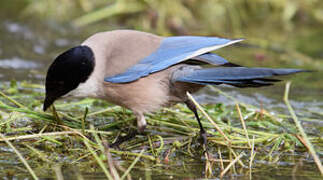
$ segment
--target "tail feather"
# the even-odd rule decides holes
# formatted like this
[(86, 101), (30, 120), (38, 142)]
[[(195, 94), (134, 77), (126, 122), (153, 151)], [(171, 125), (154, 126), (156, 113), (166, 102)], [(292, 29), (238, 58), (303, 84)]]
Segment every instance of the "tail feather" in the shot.
[(281, 81), (277, 79), (269, 79), (269, 77), (275, 76), (286, 75), (300, 72), (304, 72), (304, 70), (298, 69), (283, 69), (261, 68), (257, 68), (235, 67), (227, 67), (225, 68), (215, 68), (199, 69), (189, 70), (188, 72), (184, 72), (183, 75), (176, 77), (176, 81), (193, 83), (200, 84), (205, 84), (203, 85), (209, 84), (213, 85), (226, 84), (238, 87), (256, 87), (267, 86), (271, 85), (275, 82)]

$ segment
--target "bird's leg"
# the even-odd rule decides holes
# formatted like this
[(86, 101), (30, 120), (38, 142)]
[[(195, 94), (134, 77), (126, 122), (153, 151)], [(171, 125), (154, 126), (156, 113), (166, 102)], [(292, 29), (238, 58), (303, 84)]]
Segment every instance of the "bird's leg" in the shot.
[(146, 121), (144, 115), (141, 113), (134, 112), (135, 115), (137, 120), (137, 124), (138, 130), (135, 130), (131, 129), (129, 133), (125, 136), (119, 136), (115, 142), (114, 143), (109, 146), (111, 147), (119, 147), (119, 145), (126, 141), (128, 141), (134, 138), (137, 134), (141, 134), (143, 133), (146, 126)]
[(137, 125), (138, 131), (140, 134), (144, 133), (144, 131), (146, 127), (147, 124), (144, 116), (143, 113), (139, 112), (134, 112), (135, 115), (137, 119)]
[(202, 140), (202, 144), (207, 152), (207, 134), (201, 123), (200, 119), (198, 115), (196, 107), (192, 101), (190, 100), (186, 100), (185, 103), (189, 109), (193, 112), (197, 120), (200, 127), (200, 136)]

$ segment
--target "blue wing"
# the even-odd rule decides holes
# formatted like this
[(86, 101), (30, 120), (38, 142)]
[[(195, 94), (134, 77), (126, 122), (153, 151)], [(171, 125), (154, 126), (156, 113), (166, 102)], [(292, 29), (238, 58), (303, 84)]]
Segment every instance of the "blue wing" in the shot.
[(212, 53), (206, 53), (192, 58), (192, 60), (197, 60), (195, 61), (203, 62), (207, 64), (219, 66), (223, 66), (236, 67), (241, 67), (240, 65), (234, 64), (228, 61), (222, 57), (216, 54)]
[(111, 77), (107, 77), (104, 79), (106, 82), (119, 83), (126, 83), (134, 81), (153, 73), (163, 70), (171, 66), (182, 62), (192, 58), (203, 55), (206, 57), (200, 57), (206, 61), (213, 62), (213, 64), (226, 63), (227, 61), (221, 57), (214, 55), (213, 58), (207, 57), (204, 54), (240, 41), (241, 39), (236, 40), (232, 40), (214, 37), (190, 36), (178, 36), (176, 37), (169, 37), (164, 39), (161, 43), (160, 47), (154, 52), (150, 55), (143, 59), (137, 64), (133, 66), (128, 69), (123, 73)]

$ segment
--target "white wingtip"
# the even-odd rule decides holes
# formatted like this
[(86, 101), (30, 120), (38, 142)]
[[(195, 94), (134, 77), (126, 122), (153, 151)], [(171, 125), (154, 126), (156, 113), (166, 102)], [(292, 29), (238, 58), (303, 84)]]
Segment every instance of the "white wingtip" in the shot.
[(233, 39), (228, 43), (227, 44), (229, 45), (237, 43), (242, 41), (246, 39), (241, 38), (239, 39)]
[(232, 44), (234, 44), (244, 40), (245, 39), (234, 39), (236, 40), (232, 40), (224, 44), (213, 46), (208, 47), (199, 49), (200, 50), (196, 51), (192, 54), (185, 58), (185, 59), (189, 59), (200, 55), (205, 53), (213, 51), (219, 49), (223, 47), (228, 46)]

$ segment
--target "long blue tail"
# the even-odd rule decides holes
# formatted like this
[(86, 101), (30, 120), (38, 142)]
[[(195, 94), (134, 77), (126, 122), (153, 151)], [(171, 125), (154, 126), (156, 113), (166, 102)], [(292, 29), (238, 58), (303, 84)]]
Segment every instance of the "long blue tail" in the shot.
[(181, 69), (185, 72), (178, 73), (179, 75), (175, 77), (175, 81), (192, 83), (201, 84), (208, 85), (206, 84), (216, 85), (223, 84), (227, 84), (238, 87), (256, 87), (272, 85), (274, 82), (281, 81), (276, 79), (267, 79), (273, 76), (286, 75), (301, 72), (305, 72), (304, 70), (298, 69), (283, 69), (261, 68), (234, 67), (220, 67), (218, 68), (194, 69), (188, 68), (190, 69)]

